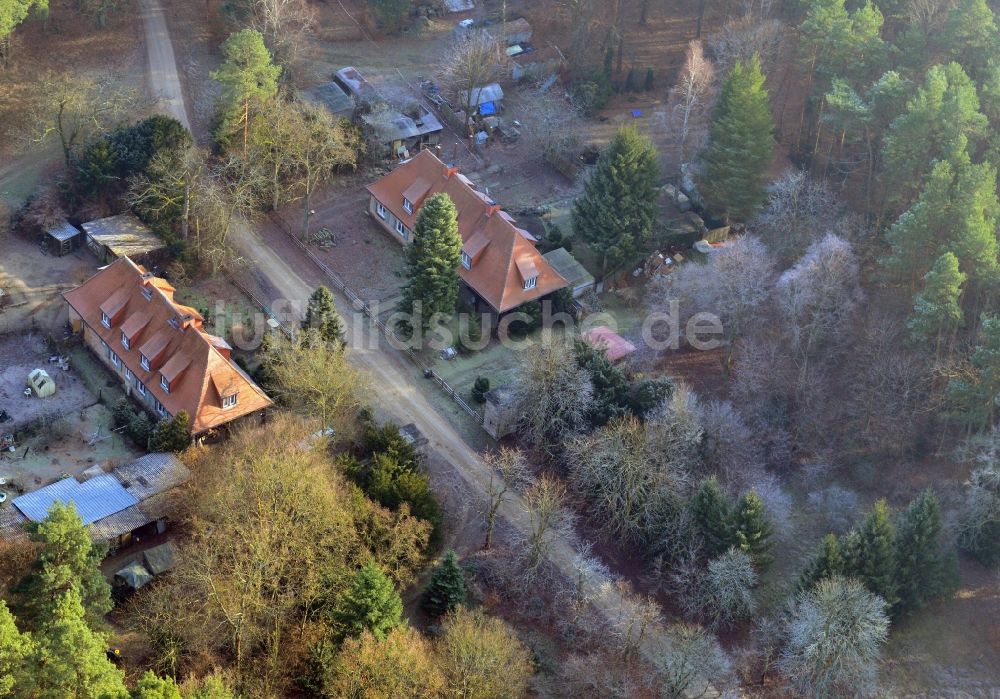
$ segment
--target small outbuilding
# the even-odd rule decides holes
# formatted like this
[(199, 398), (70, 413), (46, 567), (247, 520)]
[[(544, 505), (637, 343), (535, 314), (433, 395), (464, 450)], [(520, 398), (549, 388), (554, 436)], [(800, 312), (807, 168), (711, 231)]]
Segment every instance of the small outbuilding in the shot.
[(29, 373), (27, 383), (37, 397), (43, 398), (51, 396), (56, 392), (56, 385), (49, 375), (44, 369), (36, 368)]
[(340, 118), (351, 119), (355, 108), (354, 100), (337, 82), (331, 81), (300, 92), (300, 97), (305, 101), (325, 108), (335, 119)]
[(529, 42), (532, 37), (533, 33), (532, 27), (526, 19), (522, 17), (506, 22), (503, 29), (503, 40), (507, 46)]
[(62, 256), (71, 252), (79, 245), (80, 235), (80, 231), (67, 221), (62, 221), (61, 223), (45, 231), (45, 241), (48, 251), (52, 254), (58, 256)]
[(516, 429), (518, 417), (517, 413), (516, 396), (511, 386), (501, 386), (491, 390), (484, 395), (485, 401), (483, 426), (487, 433), (498, 440), (512, 433)]
[(347, 66), (335, 72), (335, 81), (350, 95), (359, 101), (371, 102), (379, 96), (375, 89), (362, 75), (354, 66)]
[(498, 83), (490, 83), (490, 84), (468, 90), (464, 90), (459, 93), (459, 101), (461, 106), (469, 105), (473, 112), (482, 116), (486, 116), (495, 114), (502, 110), (502, 102), (504, 95), (502, 88)]
[(137, 260), (148, 254), (165, 249), (164, 241), (132, 214), (121, 214), (114, 216), (83, 223), (87, 246), (104, 265), (124, 256)]
[(636, 346), (606, 326), (598, 326), (582, 334), (582, 339), (593, 348), (604, 351), (607, 357), (611, 362), (616, 363), (637, 350)]
[(173, 543), (169, 541), (146, 550), (143, 554), (143, 559), (145, 566), (154, 576), (158, 576), (172, 569), (176, 566), (177, 556), (177, 550)]
[(595, 278), (589, 271), (564, 248), (559, 248), (546, 253), (543, 257), (568, 283), (569, 287), (572, 291), (575, 299), (594, 287)]

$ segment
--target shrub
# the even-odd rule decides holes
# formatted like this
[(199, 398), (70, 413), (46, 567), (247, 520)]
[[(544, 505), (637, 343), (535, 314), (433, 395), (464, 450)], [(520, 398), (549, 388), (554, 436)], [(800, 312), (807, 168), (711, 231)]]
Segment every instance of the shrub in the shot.
[(149, 437), (149, 450), (155, 452), (177, 452), (182, 451), (190, 444), (191, 438), (188, 432), (189, 416), (186, 411), (182, 410), (171, 418), (160, 420), (153, 429)]
[(472, 392), (473, 399), (478, 403), (485, 403), (485, 395), (490, 389), (490, 382), (488, 378), (480, 376), (476, 378), (474, 384)]
[(127, 397), (123, 396), (113, 407), (112, 412), (113, 423), (115, 428), (119, 428), (129, 426), (137, 414), (131, 402)]
[(637, 77), (635, 67), (629, 69), (626, 79), (624, 91), (629, 92), (636, 92), (638, 87), (637, 82)]
[(151, 432), (153, 428), (152, 422), (149, 417), (145, 412), (141, 411), (134, 414), (128, 425), (127, 431), (129, 436), (134, 443), (138, 445), (148, 445)]

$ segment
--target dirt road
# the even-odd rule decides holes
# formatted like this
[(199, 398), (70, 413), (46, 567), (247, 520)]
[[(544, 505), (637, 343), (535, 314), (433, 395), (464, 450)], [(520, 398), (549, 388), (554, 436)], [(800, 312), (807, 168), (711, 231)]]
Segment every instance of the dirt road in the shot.
[[(467, 444), (451, 423), (437, 411), (417, 387), (415, 371), (399, 351), (389, 346), (378, 330), (354, 312), (344, 297), (338, 295), (336, 299), (349, 337), (348, 357), (369, 372), (371, 389), (370, 402), (399, 424), (413, 422), (428, 440), (426, 449), (431, 460), (450, 468), (449, 480), (460, 480), (467, 499), (465, 511), (459, 514), (464, 523), (477, 530), (474, 513), (486, 498), (492, 473), (480, 454)], [(231, 242), (246, 264), (247, 271), (270, 298), (265, 300), (274, 306), (283, 301), (297, 302), (304, 308), (306, 300), (317, 285), (325, 281), (319, 269), (298, 248), (281, 238), (285, 234), (271, 226), (254, 227), (250, 222), (235, 227)], [(609, 621), (628, 618), (627, 602), (616, 590), (608, 588), (607, 581), (596, 574), (584, 576), (591, 590), (606, 590), (596, 603)], [(151, 56), (173, 56), (172, 50), (154, 47), (153, 43), (170, 43), (165, 24), (158, 28), (149, 26), (163, 23), (162, 12), (148, 11), (159, 7), (154, 0), (142, 0)], [(577, 553), (568, 540), (556, 539), (549, 550), (549, 561), (570, 580), (581, 575), (575, 563)], [(515, 494), (505, 502), (500, 515), (511, 526), (522, 532), (530, 532), (531, 525), (523, 500)], [(168, 72), (176, 82), (176, 66), (160, 65), (164, 70), (155, 70), (152, 58), (150, 76), (155, 91), (175, 95), (179, 101), (173, 106), (184, 116), (183, 93), (178, 89), (171, 93), (158, 88), (158, 83)], [(665, 651), (664, 640), (657, 633), (649, 632), (643, 644), (643, 653), (652, 662)], [(436, 488), (441, 478), (440, 471), (434, 480)]]
[(148, 82), (151, 93), (157, 101), (157, 108), (176, 119), (190, 130), (190, 124), (188, 118), (172, 45), (163, 9), (159, 0), (139, 0), (139, 6), (145, 32), (145, 38), (148, 60)]

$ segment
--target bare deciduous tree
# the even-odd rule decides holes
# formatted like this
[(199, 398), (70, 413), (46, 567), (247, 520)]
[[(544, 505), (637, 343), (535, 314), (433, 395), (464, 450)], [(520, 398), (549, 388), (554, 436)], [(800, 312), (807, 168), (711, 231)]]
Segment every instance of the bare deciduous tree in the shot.
[(509, 60), (501, 40), (488, 31), (474, 31), (458, 39), (449, 47), (441, 61), (438, 73), (438, 78), (444, 88), (446, 93), (465, 114), (465, 125), (467, 130), (473, 116), (473, 109), (478, 106), (478, 89), (497, 81), (506, 75), (506, 70)]
[(777, 303), (785, 331), (798, 362), (801, 376), (805, 376), (810, 360), (820, 351), (828, 359), (847, 342), (851, 323), (864, 296), (860, 284), (860, 270), (858, 261), (849, 242), (832, 234), (828, 234), (811, 245), (797, 264), (782, 274), (775, 287)]
[(524, 544), (525, 569), (530, 573), (536, 571), (546, 558), (553, 539), (572, 528), (571, 517), (565, 506), (566, 502), (566, 488), (557, 480), (548, 476), (543, 476), (534, 482), (524, 495), (525, 512), (529, 520), (529, 526)]
[(709, 117), (713, 106), (716, 89), (715, 82), (715, 71), (712, 63), (704, 54), (703, 43), (697, 39), (689, 42), (685, 55), (685, 62), (682, 67), (675, 86), (670, 90), (669, 97), (670, 132), (673, 136), (677, 168), (702, 149), (708, 136)]
[(707, 570), (704, 604), (704, 614), (714, 628), (724, 627), (752, 616), (756, 608), (753, 590), (757, 584), (758, 578), (752, 559), (747, 553), (731, 548), (728, 552), (709, 562)]
[(484, 513), (486, 528), (483, 549), (490, 550), (499, 510), (506, 501), (510, 490), (519, 490), (529, 483), (531, 479), (526, 458), (521, 450), (502, 447), (498, 450), (490, 452), (483, 458), (491, 470)]
[(730, 672), (730, 661), (715, 637), (708, 631), (697, 625), (679, 623), (668, 626), (666, 630), (666, 648), (657, 663), (657, 674), (661, 682), (660, 696), (666, 699), (698, 699), (718, 691), (719, 686), (728, 679)]
[(588, 375), (578, 369), (574, 354), (565, 343), (554, 342), (550, 344), (538, 344), (525, 351), (519, 376), (514, 388), (522, 427), (531, 443), (553, 454), (559, 451), (567, 438), (582, 427), (593, 402), (593, 385)]

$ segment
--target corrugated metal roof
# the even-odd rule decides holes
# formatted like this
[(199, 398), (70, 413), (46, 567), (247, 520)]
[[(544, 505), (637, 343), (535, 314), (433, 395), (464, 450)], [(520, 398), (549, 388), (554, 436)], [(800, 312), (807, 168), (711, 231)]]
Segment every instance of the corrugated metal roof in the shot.
[(154, 520), (147, 515), (138, 505), (134, 505), (109, 516), (96, 521), (91, 524), (88, 530), (92, 539), (100, 541), (109, 540), (134, 530)]
[(27, 540), (28, 536), (23, 527), (30, 521), (16, 508), (8, 506), (0, 507), (0, 539), (13, 542), (18, 541)]
[(131, 494), (139, 501), (143, 501), (153, 496), (180, 485), (190, 479), (191, 473), (174, 455), (167, 453), (151, 453), (143, 456), (133, 462), (114, 469), (110, 474)]
[(138, 503), (136, 497), (127, 491), (117, 479), (110, 475), (95, 477), (81, 484), (74, 478), (67, 478), (13, 500), (13, 504), (31, 521), (43, 521), (56, 501), (66, 504), (72, 501), (84, 525), (87, 525), (121, 511)]

